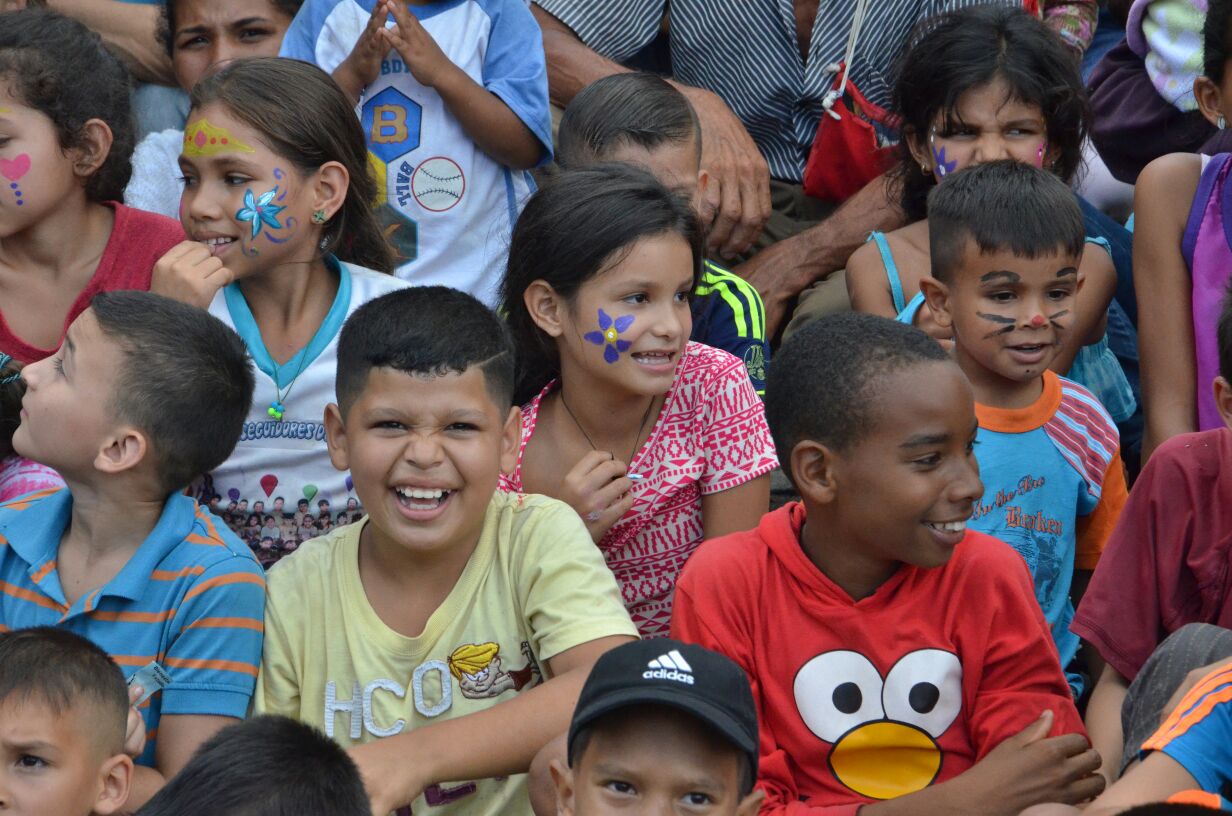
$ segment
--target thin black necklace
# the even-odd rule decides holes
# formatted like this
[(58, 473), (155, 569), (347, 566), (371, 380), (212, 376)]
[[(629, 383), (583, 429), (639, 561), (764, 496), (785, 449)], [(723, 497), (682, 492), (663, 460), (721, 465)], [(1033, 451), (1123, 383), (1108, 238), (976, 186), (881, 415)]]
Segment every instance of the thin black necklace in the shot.
[[(641, 437), (655, 401), (653, 395), (645, 412), (638, 430), (631, 453), (626, 461), (626, 467), (631, 466), (632, 460), (638, 450)], [(560, 394), (561, 401), (563, 406), (575, 425), (585, 438), (592, 449), (598, 451), (597, 447), (590, 436), (570, 408), (565, 398), (562, 387)]]

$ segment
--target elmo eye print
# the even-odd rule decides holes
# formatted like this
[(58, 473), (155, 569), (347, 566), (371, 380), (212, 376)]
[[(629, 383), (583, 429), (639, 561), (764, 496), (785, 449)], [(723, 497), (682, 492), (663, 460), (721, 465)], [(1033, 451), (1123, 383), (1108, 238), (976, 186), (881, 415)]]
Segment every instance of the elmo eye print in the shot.
[(827, 762), (836, 779), (852, 791), (873, 799), (888, 799), (918, 791), (932, 783), (941, 769), (942, 753), (936, 742), (954, 722), (961, 708), (962, 670), (956, 655), (938, 649), (922, 649), (905, 654), (883, 678), (866, 656), (850, 651), (831, 651), (812, 658), (798, 671), (793, 687), (797, 708), (806, 726), (820, 739), (832, 745)]

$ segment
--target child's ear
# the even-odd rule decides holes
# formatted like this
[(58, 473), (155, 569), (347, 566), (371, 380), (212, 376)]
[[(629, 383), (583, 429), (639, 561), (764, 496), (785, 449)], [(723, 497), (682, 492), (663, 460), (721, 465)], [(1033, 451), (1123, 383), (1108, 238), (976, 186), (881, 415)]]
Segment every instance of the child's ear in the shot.
[(510, 407), (502, 432), (502, 447), (500, 464), (502, 472), (508, 475), (513, 473), (516, 468), (521, 439), (522, 412), (519, 406)]
[(920, 167), (921, 171), (931, 175), (932, 169), (936, 163), (932, 155), (926, 138), (913, 129), (908, 128), (903, 131), (902, 135), (916, 164)]
[(952, 329), (953, 325), (952, 315), (950, 311), (949, 297), (950, 293), (947, 285), (932, 277), (926, 276), (920, 280), (920, 288), (937, 324), (943, 328)]
[(93, 814), (104, 816), (120, 812), (126, 803), (129, 797), (133, 773), (133, 760), (125, 754), (110, 757), (103, 765), (100, 771), (101, 777), (101, 787), (99, 795), (93, 806)]
[(1217, 84), (1206, 76), (1198, 76), (1194, 82), (1193, 90), (1195, 99), (1202, 114), (1213, 125), (1218, 126), (1219, 120), (1224, 116), (1221, 109), (1222, 105), (1221, 93)]
[(747, 795), (737, 806), (736, 816), (757, 816), (765, 797), (764, 791), (756, 790)]
[(575, 785), (572, 770), (564, 765), (559, 759), (553, 759), (549, 765), (550, 774), (556, 791), (557, 816), (573, 816), (574, 808)]
[(346, 429), (338, 404), (331, 403), (326, 406), (324, 417), (327, 447), (332, 465), (339, 471), (349, 471), (349, 459), (347, 445)]
[(1232, 428), (1232, 385), (1225, 377), (1219, 376), (1214, 380), (1213, 387), (1216, 406), (1223, 421), (1227, 427)]
[(313, 211), (324, 211), (326, 222), (343, 207), (349, 186), (349, 173), (346, 167), (337, 161), (330, 161), (322, 165), (316, 173), (313, 185)]
[(89, 119), (81, 126), (79, 143), (72, 150), (74, 161), (74, 173), (82, 180), (88, 179), (102, 167), (108, 157), (113, 141), (113, 134), (109, 126), (102, 119)]
[(834, 452), (827, 446), (813, 440), (802, 440), (792, 449), (789, 461), (790, 465), (792, 480), (800, 494), (818, 504), (830, 503), (834, 498), (836, 487), (835, 469), (836, 459)]
[(563, 335), (566, 304), (550, 284), (540, 279), (532, 282), (526, 289), (523, 296), (524, 303), (531, 318), (539, 328), (551, 337), (559, 337)]
[(149, 445), (148, 440), (143, 432), (129, 426), (121, 426), (105, 443), (98, 452), (94, 461), (94, 467), (102, 473), (116, 474), (131, 470), (145, 460)]

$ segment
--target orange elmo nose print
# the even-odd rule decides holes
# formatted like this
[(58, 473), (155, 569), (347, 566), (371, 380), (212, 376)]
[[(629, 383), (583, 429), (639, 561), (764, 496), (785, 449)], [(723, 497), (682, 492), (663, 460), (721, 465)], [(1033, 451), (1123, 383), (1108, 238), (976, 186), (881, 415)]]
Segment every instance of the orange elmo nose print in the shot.
[(961, 708), (962, 668), (955, 654), (938, 649), (922, 649), (905, 654), (884, 677), (867, 657), (859, 653), (845, 650), (826, 652), (811, 659), (798, 671), (793, 689), (797, 707), (806, 726), (820, 739), (832, 745), (827, 762), (836, 779), (849, 789), (870, 799), (885, 800), (915, 792), (931, 784), (941, 771), (942, 754), (937, 741), (953, 723)]

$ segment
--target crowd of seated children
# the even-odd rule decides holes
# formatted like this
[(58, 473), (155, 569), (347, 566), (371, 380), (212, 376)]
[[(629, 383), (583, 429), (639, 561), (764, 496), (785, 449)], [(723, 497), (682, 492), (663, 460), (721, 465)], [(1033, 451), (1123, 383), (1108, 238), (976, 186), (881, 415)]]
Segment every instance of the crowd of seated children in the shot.
[[(852, 313), (796, 322), (781, 345), (767, 328), (768, 269), (745, 281), (708, 259), (706, 150), (726, 149), (704, 99), (653, 73), (613, 71), (574, 95), (553, 135), (542, 35), (525, 0), (168, 0), (162, 11), (171, 66), (189, 101), (183, 125), (134, 143), (129, 74), (96, 33), (55, 11), (0, 2), (0, 745), (0, 813), (45, 814), (572, 816), (659, 812), (776, 816), (1181, 814), (1232, 807), (1232, 624), (1225, 466), (1232, 453), (1232, 230), (1226, 228), (1228, 156), (1164, 155), (1141, 172), (1134, 237), (1077, 195), (1092, 116), (1074, 52), (1089, 40), (1095, 2), (947, 0), (901, 44), (862, 31), (866, 0), (838, 4), (854, 25), (851, 43), (805, 43), (802, 60), (853, 61), (875, 46), (902, 50), (882, 139), (897, 133), (897, 213), (866, 214), (872, 234), (846, 265)], [(1115, 0), (1146, 33), (1204, 16), (1196, 104), (1216, 129), (1231, 115), (1232, 0)], [(824, 106), (785, 113), (868, 136), (860, 102), (839, 84)], [(630, 24), (673, 34), (659, 0), (630, 3)], [(813, 2), (796, 2), (796, 27), (809, 29)], [(789, 499), (770, 510), (774, 471)]]

